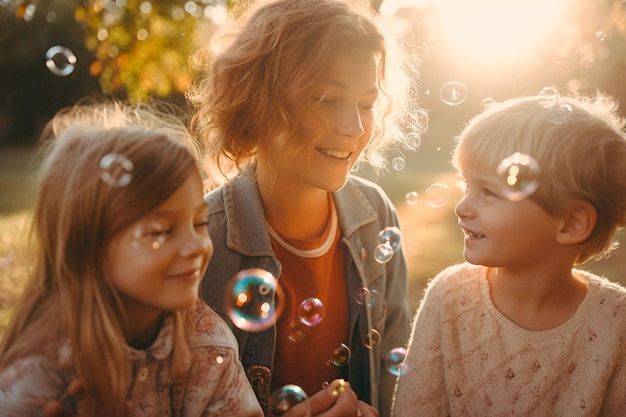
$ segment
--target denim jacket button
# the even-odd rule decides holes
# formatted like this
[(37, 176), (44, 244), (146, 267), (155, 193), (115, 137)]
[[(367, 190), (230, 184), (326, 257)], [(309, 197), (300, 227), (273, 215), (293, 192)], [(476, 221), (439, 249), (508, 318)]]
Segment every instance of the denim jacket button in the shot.
[(367, 258), (367, 252), (365, 248), (362, 248), (360, 254), (361, 261), (365, 262)]

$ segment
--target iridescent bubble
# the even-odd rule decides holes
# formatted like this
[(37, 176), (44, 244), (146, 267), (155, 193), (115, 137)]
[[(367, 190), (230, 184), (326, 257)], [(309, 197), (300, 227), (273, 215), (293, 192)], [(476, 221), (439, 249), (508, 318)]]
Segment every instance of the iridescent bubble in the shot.
[(307, 399), (307, 395), (303, 389), (300, 386), (292, 384), (287, 384), (274, 391), (270, 396), (269, 400), (270, 414), (273, 416), (279, 416), (287, 412), (295, 405)]
[(558, 97), (559, 94), (557, 89), (553, 87), (545, 87), (540, 90), (539, 95), (541, 96), (554, 97)]
[(305, 338), (309, 331), (309, 327), (302, 321), (301, 317), (293, 317), (288, 321), (286, 328), (286, 333), (290, 341), (297, 343), (301, 341)]
[(132, 162), (123, 155), (115, 153), (109, 153), (102, 157), (99, 163), (100, 171), (100, 179), (101, 179), (110, 186), (115, 187), (125, 187), (132, 181), (132, 173), (134, 166)]
[(533, 194), (537, 189), (539, 185), (540, 167), (536, 160), (529, 155), (517, 152), (502, 160), (496, 171), (498, 177), (502, 179), (504, 184), (501, 191), (504, 197), (511, 201), (518, 201), (526, 198)]
[(467, 87), (463, 83), (456, 81), (451, 81), (446, 83), (441, 87), (440, 92), (440, 97), (442, 101), (446, 104), (453, 106), (458, 105), (464, 102), (467, 96)]
[(412, 206), (417, 204), (419, 200), (419, 196), (417, 192), (415, 191), (411, 191), (405, 194), (405, 201), (407, 204)]
[(133, 237), (132, 248), (141, 249), (149, 248), (155, 250), (160, 248), (165, 244), (168, 234), (168, 228), (158, 221), (151, 221), (149, 222), (139, 224), (133, 231)]
[(264, 330), (272, 326), (276, 321), (274, 297), (277, 287), (277, 282), (273, 275), (267, 271), (257, 268), (243, 269), (231, 279), (225, 293), (225, 304), (228, 315), (234, 324), (240, 329), (251, 332), (256, 332)]
[(395, 157), (392, 161), (392, 166), (394, 170), (399, 171), (403, 170), (405, 168), (406, 164), (405, 160), (403, 157), (399, 156), (397, 157)]
[(375, 329), (372, 329), (371, 331), (367, 333), (364, 337), (363, 343), (366, 348), (370, 350), (375, 348), (380, 342), (381, 340), (381, 336), (379, 332)]
[(354, 297), (357, 304), (362, 305), (369, 304), (371, 299), (371, 294), (368, 288), (366, 287), (359, 287), (355, 292)]
[(421, 137), (419, 133), (413, 132), (408, 134), (407, 134), (403, 143), (403, 147), (408, 150), (411, 151), (416, 151), (421, 145)]
[(450, 200), (451, 196), (451, 192), (450, 188), (446, 185), (442, 183), (434, 183), (428, 187), (425, 191), (424, 195), (425, 203), (429, 206), (435, 208), (442, 207)]
[(320, 323), (324, 317), (325, 311), (323, 304), (319, 298), (313, 298), (307, 298), (300, 304), (299, 309), (300, 320), (308, 326), (314, 326)]
[(375, 260), (379, 263), (383, 264), (388, 262), (393, 258), (394, 252), (392, 245), (388, 242), (384, 242), (377, 245), (375, 249)]
[(569, 104), (565, 103), (561, 103), (557, 102), (548, 109), (548, 112), (547, 116), (549, 121), (554, 124), (561, 124), (565, 123), (572, 113), (573, 109)]
[(380, 231), (378, 236), (379, 242), (384, 243), (386, 242), (390, 244), (393, 250), (393, 252), (397, 252), (401, 246), (402, 236), (402, 232), (398, 227), (394, 226), (389, 226)]
[(373, 289), (371, 289), (370, 292), (370, 297), (368, 303), (369, 306), (372, 307), (376, 305), (379, 299), (379, 294), (377, 290)]
[(54, 74), (60, 76), (66, 76), (70, 74), (74, 71), (77, 58), (71, 50), (62, 46), (57, 45), (48, 49), (46, 53), (46, 67)]
[(481, 109), (486, 110), (488, 109), (496, 103), (496, 102), (493, 98), (489, 97), (486, 98), (482, 100), (480, 105), (481, 107)]
[(406, 361), (407, 355), (407, 349), (400, 347), (391, 350), (387, 355), (385, 361), (385, 366), (388, 372), (389, 372), (397, 377), (404, 375), (408, 369), (408, 362)]
[(347, 365), (351, 358), (351, 351), (347, 345), (342, 342), (340, 345), (331, 350), (330, 355), (330, 362), (334, 365), (338, 367), (342, 367)]

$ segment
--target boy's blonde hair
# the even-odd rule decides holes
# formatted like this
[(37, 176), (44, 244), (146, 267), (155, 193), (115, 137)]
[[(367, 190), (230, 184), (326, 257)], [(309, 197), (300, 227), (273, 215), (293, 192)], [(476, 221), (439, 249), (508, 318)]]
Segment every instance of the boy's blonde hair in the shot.
[[(111, 416), (122, 415), (131, 373), (131, 362), (122, 329), (133, 317), (126, 317), (116, 289), (110, 281), (108, 248), (113, 239), (142, 217), (156, 208), (181, 186), (191, 173), (200, 171), (193, 153), (180, 139), (191, 140), (183, 124), (172, 117), (169, 125), (165, 122), (169, 116), (148, 107), (119, 103), (65, 109), (48, 126), (45, 157), (40, 170), (39, 187), (33, 215), (32, 238), (36, 244), (32, 271), (0, 348), (0, 369), (20, 358), (39, 353), (54, 355), (65, 342), (69, 342), (72, 352), (72, 365), (77, 377), (85, 383), (90, 403), (88, 415)], [(174, 323), (174, 348), (170, 366), (176, 380), (183, 377), (189, 365), (190, 352), (186, 342), (186, 311), (173, 312)], [(128, 184), (120, 187), (108, 184), (100, 178), (100, 160), (110, 154), (122, 155), (132, 163), (132, 178)], [(161, 129), (151, 123), (161, 119)]]
[(392, 143), (401, 144), (410, 129), (423, 129), (405, 116), (416, 79), (414, 54), (401, 55), (399, 44), (382, 29), (366, 1), (322, 0), (275, 0), (257, 2), (231, 27), (226, 27), (212, 38), (212, 42), (194, 56), (193, 63), (199, 73), (188, 92), (188, 100), (196, 110), (191, 122), (191, 130), (207, 147), (208, 164), (216, 164), (222, 174), (228, 174), (255, 160), (261, 148), (276, 165), (308, 150), (311, 144), (298, 142), (303, 108), (309, 97), (313, 85), (324, 79), (338, 55), (346, 48), (363, 47), (374, 53), (378, 60), (378, 80), (380, 92), (375, 133), (362, 157), (379, 170), (385, 167), (384, 153)]
[(593, 232), (581, 247), (581, 252), (577, 260), (578, 264), (605, 256), (618, 245), (613, 240), (615, 232), (626, 223), (626, 140), (624, 136), (624, 118), (617, 113), (617, 103), (607, 95), (597, 93), (592, 96), (534, 96), (517, 98), (494, 104), (471, 120), (459, 135), (457, 145), (453, 153), (452, 164), (460, 173), (473, 172), (493, 174), (502, 160), (517, 152), (529, 155), (537, 161), (541, 170), (537, 189), (529, 198), (550, 214), (556, 215), (564, 212), (574, 200), (583, 200), (591, 203), (597, 212), (597, 221)]

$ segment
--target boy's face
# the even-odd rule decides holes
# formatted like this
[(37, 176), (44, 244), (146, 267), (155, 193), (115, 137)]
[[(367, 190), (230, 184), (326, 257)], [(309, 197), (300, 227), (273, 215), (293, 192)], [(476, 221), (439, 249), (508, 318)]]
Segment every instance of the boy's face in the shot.
[(464, 232), (464, 257), (469, 263), (487, 266), (512, 268), (529, 266), (553, 254), (555, 249), (560, 246), (556, 240), (557, 233), (562, 226), (562, 219), (552, 216), (529, 198), (512, 201), (502, 193), (501, 181), (495, 173), (491, 174), (463, 172), (465, 184), (464, 195), (455, 208), (459, 224)]
[(351, 170), (372, 136), (375, 125), (375, 106), (378, 96), (378, 69), (377, 60), (372, 52), (358, 49), (352, 49), (340, 54), (332, 66), (327, 78), (313, 87), (311, 94), (306, 100), (304, 115), (301, 125), (302, 140), (310, 143), (310, 155), (304, 155), (287, 162), (287, 173), (279, 173), (279, 177), (284, 174), (296, 177), (300, 183), (329, 191), (336, 191), (344, 186)]
[(153, 319), (165, 311), (172, 311), (189, 307), (197, 300), (200, 281), (205, 271), (213, 251), (212, 243), (208, 234), (207, 221), (207, 205), (203, 199), (202, 182), (199, 174), (193, 171), (185, 181), (166, 201), (153, 211), (147, 214), (114, 239), (109, 249), (109, 259), (111, 263), (111, 280), (119, 292), (131, 323)]

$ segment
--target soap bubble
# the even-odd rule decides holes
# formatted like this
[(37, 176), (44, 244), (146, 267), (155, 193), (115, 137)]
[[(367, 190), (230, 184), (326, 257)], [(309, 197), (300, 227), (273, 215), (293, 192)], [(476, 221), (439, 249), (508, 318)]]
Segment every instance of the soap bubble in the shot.
[(71, 50), (62, 46), (57, 45), (48, 49), (46, 53), (46, 67), (55, 75), (62, 76), (66, 76), (70, 74), (74, 71), (77, 58)]
[(434, 183), (425, 190), (424, 197), (426, 204), (431, 207), (436, 208), (444, 206), (451, 198), (451, 192), (450, 188), (446, 185), (442, 183)]
[(347, 365), (351, 358), (351, 351), (347, 345), (342, 342), (340, 345), (332, 349), (330, 353), (330, 360), (329, 362), (338, 367), (342, 367)]
[(444, 84), (440, 90), (440, 97), (442, 101), (446, 104), (453, 106), (459, 105), (464, 102), (467, 96), (467, 87), (463, 83), (456, 81), (451, 81)]
[(325, 311), (324, 307), (321, 301), (317, 298), (308, 298), (301, 303), (299, 307), (299, 313), (301, 321), (308, 326), (314, 326), (320, 323), (324, 317)]
[(504, 197), (511, 201), (518, 201), (526, 198), (533, 194), (537, 189), (539, 185), (540, 171), (539, 165), (533, 157), (523, 153), (517, 152), (503, 159), (497, 168), (496, 172), (498, 177), (502, 179), (503, 185), (501, 191)]
[(408, 364), (406, 360), (407, 356), (407, 349), (400, 347), (391, 350), (387, 355), (385, 361), (385, 366), (388, 372), (398, 377), (405, 374), (408, 369)]
[(115, 153), (109, 153), (102, 157), (99, 163), (100, 171), (99, 177), (110, 186), (115, 187), (124, 187), (130, 183), (132, 179), (132, 173), (134, 166), (132, 162), (123, 155)]
[(269, 399), (270, 413), (273, 416), (279, 416), (287, 412), (295, 405), (307, 399), (307, 395), (303, 389), (299, 386), (294, 384), (288, 384), (279, 388), (272, 393)]
[(277, 282), (273, 275), (267, 271), (256, 268), (252, 268), (242, 270), (232, 278), (225, 292), (225, 303), (228, 315), (234, 324), (240, 329), (251, 332), (255, 332), (264, 330), (272, 326), (276, 321), (274, 297), (277, 287)]

